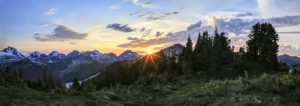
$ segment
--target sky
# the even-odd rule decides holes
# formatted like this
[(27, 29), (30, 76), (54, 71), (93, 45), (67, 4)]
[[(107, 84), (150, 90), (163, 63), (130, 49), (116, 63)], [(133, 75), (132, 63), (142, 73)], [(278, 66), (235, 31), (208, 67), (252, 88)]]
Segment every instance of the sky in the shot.
[(38, 51), (48, 53), (54, 50), (66, 53), (76, 50), (84, 51), (97, 50), (103, 53), (113, 52), (119, 54), (126, 50), (132, 50), (142, 54), (148, 51), (153, 51), (153, 52), (176, 43), (184, 44), (189, 34), (195, 43), (198, 33), (207, 30), (212, 32), (215, 26), (221, 31), (225, 32), (231, 40), (231, 45), (237, 47), (245, 47), (245, 42), (249, 33), (251, 26), (258, 22), (269, 22), (274, 26), (280, 38), (279, 43), (280, 47), (279, 54), (289, 54), (295, 56), (300, 56), (300, 0), (227, 0), (226, 2), (223, 0), (75, 0), (0, 0), (0, 50), (9, 46), (17, 48), (18, 50), (26, 53), (34, 51)]

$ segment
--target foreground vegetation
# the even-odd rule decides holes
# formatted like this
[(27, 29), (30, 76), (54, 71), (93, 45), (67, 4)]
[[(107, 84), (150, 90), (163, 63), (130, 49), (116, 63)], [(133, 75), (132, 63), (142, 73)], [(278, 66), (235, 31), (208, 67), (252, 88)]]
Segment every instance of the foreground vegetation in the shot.
[[(247, 75), (234, 80), (209, 80), (199, 79), (181, 80), (180, 82), (172, 83), (160, 83), (149, 85), (138, 84), (136, 83), (128, 86), (122, 85), (116, 85), (92, 92), (81, 94), (58, 94), (54, 92), (44, 92), (32, 89), (21, 83), (16, 80), (14, 81), (16, 85), (5, 85), (2, 77), (0, 87), (0, 104), (3, 105), (91, 105), (89, 106), (98, 105), (139, 105), (176, 105), (180, 106), (185, 105), (258, 105), (300, 105), (300, 99), (300, 77), (299, 73), (294, 75), (285, 73), (272, 74), (274, 75), (264, 74), (256, 77), (248, 78)], [(66, 91), (71, 93), (71, 90)]]

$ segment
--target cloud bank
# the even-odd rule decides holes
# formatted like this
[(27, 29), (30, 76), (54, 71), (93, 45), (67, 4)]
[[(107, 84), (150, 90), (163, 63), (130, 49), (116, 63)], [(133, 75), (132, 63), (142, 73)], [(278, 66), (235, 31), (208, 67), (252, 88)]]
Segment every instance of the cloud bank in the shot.
[(134, 38), (135, 39), (131, 38), (126, 38), (131, 41), (129, 42), (124, 44), (118, 45), (118, 47), (127, 48), (143, 47), (147, 47), (155, 45), (166, 44), (168, 43), (179, 42), (185, 39), (186, 39), (187, 32), (185, 31), (181, 31), (183, 32), (178, 32), (171, 35), (165, 36), (167, 37), (163, 37), (156, 39), (147, 39), (149, 40)]
[(179, 14), (181, 12), (177, 11), (171, 11), (173, 12), (168, 12), (157, 14), (153, 13), (145, 14), (143, 15), (146, 16), (146, 19), (151, 21), (152, 20), (161, 20), (165, 19), (165, 18), (170, 16)]
[(259, 11), (263, 17), (273, 17), (278, 16), (295, 15), (299, 15), (300, 11), (300, 0), (256, 0)]
[(114, 24), (110, 24), (105, 27), (111, 29), (118, 31), (127, 33), (128, 32), (132, 32), (136, 30), (130, 27), (126, 24), (123, 25), (119, 23), (112, 23)]
[(78, 40), (84, 39), (89, 35), (86, 33), (81, 33), (77, 32), (70, 28), (64, 25), (58, 25), (50, 34), (46, 34), (36, 33), (34, 34), (34, 38), (35, 40), (43, 42), (44, 41), (61, 41)]
[(300, 48), (294, 47), (296, 46), (282, 44), (279, 46), (279, 54), (287, 54), (287, 53), (292, 56), (300, 56)]
[[(243, 34), (247, 34), (252, 26), (253, 25), (256, 23), (261, 22), (266, 22), (270, 23), (275, 27), (283, 27), (300, 25), (300, 15), (296, 15), (294, 16), (290, 16), (276, 17), (264, 19), (247, 19), (239, 18), (239, 17), (228, 19), (229, 18), (224, 18), (218, 17), (220, 18), (215, 18), (214, 21), (220, 31), (223, 31), (229, 33), (233, 33), (237, 35)], [(187, 30), (190, 32), (199, 33), (197, 32), (207, 30), (211, 31), (215, 28), (211, 26), (213, 25), (203, 24), (208, 22), (205, 21), (207, 20), (201, 20), (201, 21), (188, 27)]]
[[(127, 39), (131, 41), (130, 42), (123, 44), (119, 45), (119, 47), (129, 48), (142, 47), (148, 47), (161, 44), (176, 43), (180, 43), (186, 41), (187, 35), (190, 34), (192, 38), (192, 39), (196, 39), (197, 35), (201, 32), (206, 30), (213, 34), (214, 28), (216, 28), (212, 25), (217, 25), (219, 31), (226, 32), (227, 36), (231, 39), (232, 39), (232, 45), (234, 45), (237, 47), (242, 47), (247, 39), (247, 36), (243, 36), (248, 34), (251, 28), (255, 23), (262, 22), (267, 22), (272, 23), (274, 27), (284, 27), (300, 25), (300, 15), (276, 17), (263, 19), (253, 18), (252, 19), (246, 18), (241, 18), (247, 16), (251, 16), (254, 14), (246, 12), (248, 13), (238, 14), (234, 14), (234, 17), (229, 18), (225, 17), (211, 17), (208, 19), (201, 20), (198, 22), (189, 26), (186, 31), (181, 31), (173, 34), (171, 32), (163, 35), (162, 31), (156, 33), (157, 37), (154, 39)], [(294, 32), (283, 32), (286, 33), (296, 33)], [(144, 30), (146, 29), (141, 29)]]
[(120, 2), (109, 7), (111, 9), (119, 9), (122, 4), (129, 2), (139, 7), (146, 8), (154, 8), (154, 4), (153, 6), (152, 1), (147, 2), (143, 2), (140, 0), (124, 0)]
[(46, 13), (45, 11), (45, 15), (51, 16), (56, 14), (57, 9), (55, 8), (50, 8)]

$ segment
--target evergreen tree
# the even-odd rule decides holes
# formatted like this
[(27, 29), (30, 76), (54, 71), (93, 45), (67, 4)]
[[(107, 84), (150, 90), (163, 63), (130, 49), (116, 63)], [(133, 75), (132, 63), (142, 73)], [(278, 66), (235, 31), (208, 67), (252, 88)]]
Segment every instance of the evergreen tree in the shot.
[(277, 57), (278, 49), (278, 35), (275, 30), (273, 26), (269, 23), (258, 23), (253, 26), (249, 35), (250, 40), (247, 41), (247, 55), (248, 59), (259, 62), (263, 64), (265, 64), (266, 67), (276, 69), (278, 65)]
[(215, 33), (213, 41), (212, 51), (212, 55), (213, 55), (211, 59), (212, 59), (212, 68), (217, 69), (215, 68), (220, 68), (220, 67), (224, 60), (222, 60), (222, 55), (220, 54), (225, 52), (221, 50), (223, 50), (222, 39), (218, 32), (217, 28), (215, 28)]
[(242, 47), (240, 47), (239, 52), (238, 52), (240, 56), (240, 59), (244, 65), (245, 61), (245, 49)]
[(79, 82), (78, 81), (77, 77), (76, 76), (73, 80), (72, 89), (77, 90), (80, 86)]
[(46, 82), (47, 80), (47, 75), (45, 69), (43, 72), (43, 81)]
[(193, 53), (194, 55), (198, 53), (199, 53), (200, 49), (201, 50), (200, 46), (201, 48), (200, 42), (202, 42), (202, 38), (201, 33), (199, 33), (197, 41), (195, 45), (195, 47)]
[(193, 47), (192, 41), (190, 37), (190, 35), (188, 35), (188, 37), (185, 50), (184, 53), (185, 51), (184, 55), (184, 59), (188, 61), (189, 62), (191, 62), (193, 49), (192, 45)]
[(192, 60), (193, 52), (192, 41), (189, 34), (187, 41), (186, 46), (187, 47), (184, 47), (180, 56), (179, 60), (180, 68), (183, 73), (187, 78), (191, 76), (192, 75), (192, 71), (193, 67)]
[(212, 47), (212, 40), (209, 35), (207, 31), (204, 31), (202, 35), (202, 37), (199, 33), (198, 39), (196, 44), (195, 49), (193, 53), (193, 58), (194, 56), (193, 60), (194, 64), (196, 70), (205, 70), (210, 68), (211, 66), (211, 57), (212, 53), (211, 55)]
[(96, 90), (95, 84), (93, 83), (91, 82), (93, 81), (85, 81), (87, 82), (83, 82), (82, 85), (77, 89), (80, 91), (84, 93), (92, 92)]
[(179, 74), (179, 72), (177, 70), (176, 62), (175, 51), (173, 51), (171, 55), (171, 56), (168, 57), (168, 61), (169, 61), (167, 66), (168, 78), (170, 80), (172, 80), (175, 76)]
[(55, 87), (54, 81), (53, 80), (51, 72), (47, 81), (47, 88), (50, 89), (54, 89)]
[[(211, 54), (210, 58), (211, 60), (211, 65), (210, 69), (217, 71), (222, 69), (222, 66), (231, 63), (233, 60), (233, 51), (230, 46), (230, 40), (226, 37), (224, 32), (219, 33), (217, 28), (215, 28), (214, 39), (213, 37), (212, 44), (212, 48), (210, 52)], [(208, 59), (207, 61), (209, 61)]]

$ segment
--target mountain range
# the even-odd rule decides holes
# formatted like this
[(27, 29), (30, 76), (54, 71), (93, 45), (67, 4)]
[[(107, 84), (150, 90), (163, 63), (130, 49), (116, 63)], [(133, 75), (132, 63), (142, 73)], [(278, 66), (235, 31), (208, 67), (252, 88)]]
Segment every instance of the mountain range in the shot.
[(292, 56), (285, 54), (283, 55), (279, 55), (278, 57), (278, 61), (286, 63), (288, 66), (295, 66), (300, 65), (300, 58), (296, 56)]
[(43, 53), (39, 52), (33, 52), (26, 56), (21, 53), (16, 49), (12, 47), (7, 47), (0, 51), (0, 68), (3, 70), (9, 70), (10, 73), (14, 73), (17, 71), (21, 71), (24, 78), (30, 80), (38, 80), (42, 79), (45, 74), (51, 74), (54, 80), (58, 81), (63, 80), (67, 82), (72, 81), (75, 77), (82, 80), (88, 77), (101, 72), (101, 71), (112, 63), (119, 61), (128, 61), (136, 59), (141, 56), (138, 53), (128, 50), (118, 56), (113, 53), (108, 53), (104, 54), (96, 50), (92, 51), (83, 51), (83, 52), (76, 50), (73, 51), (68, 54), (64, 54), (57, 51), (54, 51), (48, 54)]

